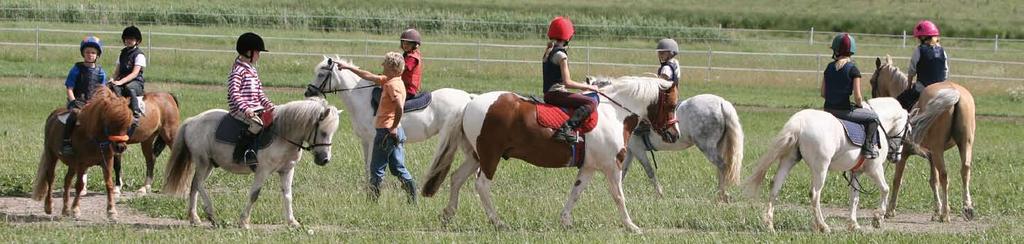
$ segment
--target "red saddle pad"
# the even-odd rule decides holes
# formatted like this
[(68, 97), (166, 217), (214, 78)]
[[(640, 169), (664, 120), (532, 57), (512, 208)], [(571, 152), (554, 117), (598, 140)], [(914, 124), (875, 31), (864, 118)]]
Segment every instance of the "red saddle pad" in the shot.
[[(548, 128), (557, 129), (569, 119), (569, 114), (574, 111), (569, 109), (568, 113), (563, 111), (562, 108), (548, 104), (536, 104), (537, 116), (537, 122), (542, 126)], [(598, 120), (598, 112), (594, 111), (590, 115), (577, 130), (578, 132), (583, 133), (589, 132), (595, 128)]]

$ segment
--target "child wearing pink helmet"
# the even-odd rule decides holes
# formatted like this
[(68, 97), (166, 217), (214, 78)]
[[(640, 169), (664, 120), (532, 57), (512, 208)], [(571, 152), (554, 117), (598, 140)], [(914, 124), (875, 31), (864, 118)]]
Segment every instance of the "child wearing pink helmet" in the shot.
[[(908, 69), (908, 82), (914, 84), (912, 88), (905, 91), (897, 97), (901, 104), (905, 109), (910, 110), (918, 100), (921, 92), (929, 85), (945, 81), (949, 78), (948, 56), (939, 42), (940, 31), (935, 24), (928, 20), (922, 20), (915, 27), (913, 33), (914, 37), (919, 39), (920, 43), (912, 55)], [(917, 79), (916, 83), (913, 81)]]

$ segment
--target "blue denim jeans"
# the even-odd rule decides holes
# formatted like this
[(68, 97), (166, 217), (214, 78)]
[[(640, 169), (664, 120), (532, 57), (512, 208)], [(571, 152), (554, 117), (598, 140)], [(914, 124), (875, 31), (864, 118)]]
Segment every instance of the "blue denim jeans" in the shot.
[(406, 168), (404, 164), (404, 150), (402, 145), (406, 139), (403, 128), (398, 128), (397, 133), (397, 142), (390, 136), (389, 129), (383, 128), (377, 128), (373, 143), (373, 148), (370, 168), (372, 173), (370, 177), (370, 184), (376, 186), (381, 182), (386, 167), (390, 169), (391, 174), (398, 177), (404, 182), (412, 180), (412, 176)]

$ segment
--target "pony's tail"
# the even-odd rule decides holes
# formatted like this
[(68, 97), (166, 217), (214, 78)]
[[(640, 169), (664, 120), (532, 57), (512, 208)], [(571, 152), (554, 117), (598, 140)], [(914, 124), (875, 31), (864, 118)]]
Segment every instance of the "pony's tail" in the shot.
[[(54, 151), (46, 146), (51, 144), (50, 140), (54, 138), (48, 136), (44, 138), (43, 151), (41, 154), (37, 169), (36, 176), (33, 181), (32, 199), (36, 201), (42, 201), (51, 191), (54, 177), (54, 173), (58, 158)], [(44, 134), (49, 131), (48, 129), (55, 125), (54, 120), (55, 112), (48, 119), (44, 128)]]
[(927, 103), (924, 107), (920, 109), (918, 114), (914, 116), (910, 119), (911, 131), (909, 142), (916, 154), (927, 156), (928, 151), (919, 146), (930, 126), (939, 115), (951, 109), (960, 99), (960, 92), (956, 89), (943, 89), (938, 92), (936, 96)]
[[(167, 143), (169, 141), (173, 141), (173, 138), (169, 138), (165, 139), (164, 136), (158, 136), (154, 142), (153, 153), (154, 151), (154, 157), (159, 157), (163, 150), (166, 149)], [(173, 116), (171, 120), (176, 121), (178, 120), (178, 111), (180, 111), (180, 104), (178, 98), (172, 93), (167, 93), (171, 98), (174, 103), (176, 109), (173, 111), (163, 111), (165, 116)], [(163, 135), (169, 135), (174, 136), (173, 132), (168, 134), (160, 134)], [(166, 123), (168, 120), (164, 120), (162, 124)], [(166, 124), (161, 126), (166, 129)], [(161, 119), (166, 118), (168, 117), (164, 117)]]
[(431, 197), (436, 194), (441, 185), (445, 180), (460, 144), (461, 144), (465, 137), (462, 124), (464, 114), (460, 113), (453, 117), (450, 123), (446, 126), (447, 136), (442, 138), (440, 142), (427, 175), (426, 180), (422, 189), (422, 195), (426, 197)]
[(192, 173), (194, 165), (191, 161), (191, 153), (187, 146), (185, 134), (190, 123), (184, 123), (178, 131), (172, 146), (172, 152), (166, 167), (166, 178), (163, 188), (161, 192), (165, 194), (177, 196), (184, 196), (193, 175)]
[(722, 169), (723, 178), (730, 187), (739, 183), (742, 167), (744, 134), (736, 111), (732, 104), (727, 101), (723, 101), (722, 105), (722, 111), (725, 118), (725, 139), (720, 141), (718, 147), (723, 149), (721, 152), (721, 158), (725, 160)]
[(770, 147), (769, 151), (758, 160), (757, 167), (754, 172), (745, 183), (744, 191), (748, 197), (753, 197), (757, 196), (758, 190), (762, 185), (768, 168), (782, 157), (796, 150), (796, 145), (798, 141), (797, 135), (800, 131), (795, 121), (789, 121), (776, 137)]

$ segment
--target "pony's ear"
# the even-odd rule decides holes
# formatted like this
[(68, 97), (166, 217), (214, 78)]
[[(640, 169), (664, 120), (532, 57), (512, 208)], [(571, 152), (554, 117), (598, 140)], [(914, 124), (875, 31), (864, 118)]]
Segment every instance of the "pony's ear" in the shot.
[(887, 64), (891, 64), (893, 63), (892, 58), (889, 54), (886, 54), (886, 62)]
[(882, 62), (880, 58), (878, 57), (876, 57), (876, 69), (881, 67), (882, 63), (880, 62)]
[(334, 63), (334, 60), (329, 58), (327, 60), (328, 67), (333, 67)]

